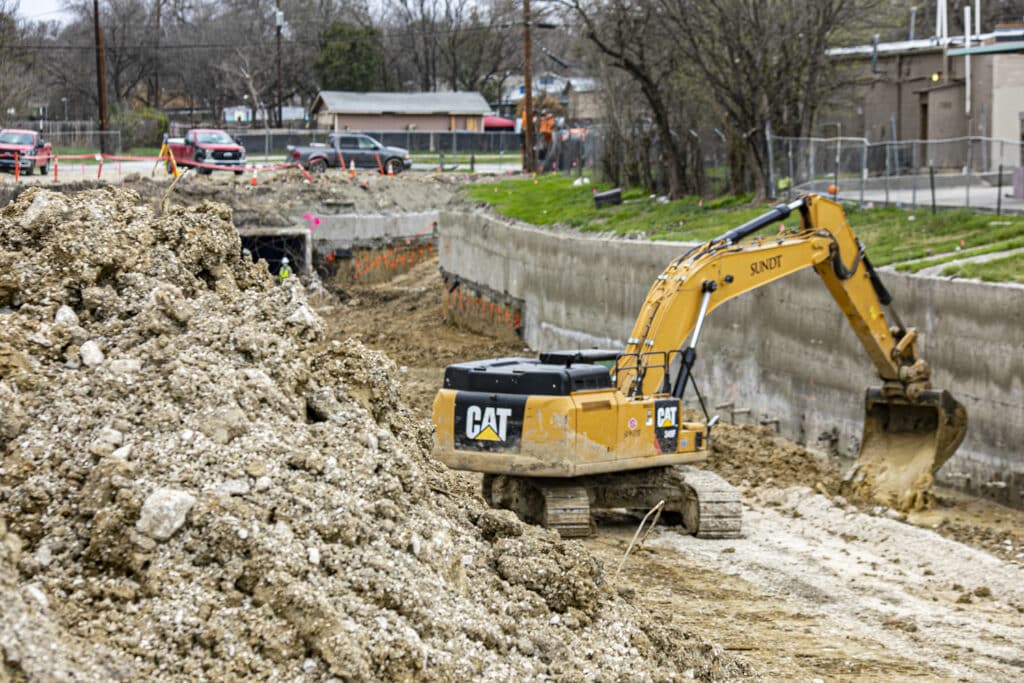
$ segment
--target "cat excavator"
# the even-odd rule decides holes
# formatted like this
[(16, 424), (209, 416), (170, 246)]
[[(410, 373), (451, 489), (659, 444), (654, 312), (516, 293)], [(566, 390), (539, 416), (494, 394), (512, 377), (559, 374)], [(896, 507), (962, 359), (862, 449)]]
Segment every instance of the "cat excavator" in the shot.
[[(432, 409), (435, 428), (434, 456), (452, 468), (483, 473), (482, 494), (491, 506), (513, 510), (524, 520), (558, 530), (565, 538), (593, 533), (592, 509), (650, 510), (658, 505), (699, 538), (729, 538), (741, 536), (741, 504), (738, 491), (722, 478), (697, 466), (708, 458), (710, 435), (719, 418), (709, 416), (693, 374), (699, 338), (708, 315), (724, 302), (809, 267), (816, 270), (875, 366), (881, 385), (867, 389), (859, 458), (845, 483), (853, 492), (898, 508), (914, 507), (931, 485), (933, 473), (953, 454), (966, 433), (966, 410), (947, 391), (931, 388), (929, 366), (918, 354), (916, 328), (905, 326), (891, 306), (893, 301), (838, 203), (812, 193), (776, 208), (672, 260), (650, 288), (624, 350), (584, 350), (541, 353), (538, 358), (500, 358), (449, 365)], [(706, 419), (684, 420), (683, 399), (691, 386)], [(760, 237), (754, 233), (788, 218), (797, 211), (800, 228)]]

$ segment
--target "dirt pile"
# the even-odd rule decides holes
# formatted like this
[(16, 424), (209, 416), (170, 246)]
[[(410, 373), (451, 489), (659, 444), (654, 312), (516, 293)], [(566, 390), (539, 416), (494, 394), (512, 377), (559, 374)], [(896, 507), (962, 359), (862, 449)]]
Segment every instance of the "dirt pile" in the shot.
[(838, 461), (823, 454), (817, 454), (793, 442), (779, 436), (768, 426), (724, 423), (719, 425), (712, 431), (711, 446), (707, 467), (717, 472), (735, 485), (750, 489), (769, 487), (783, 488), (802, 485), (816, 487), (828, 493), (837, 494), (842, 474)]
[(240, 243), (227, 206), (205, 202), (157, 216), (135, 192), (104, 188), (67, 196), (33, 188), (0, 212), (0, 605), (0, 680), (514, 680), (549, 676), (563, 680), (665, 680), (674, 674), (710, 679), (750, 675), (749, 669), (677, 626), (664, 625), (616, 595), (603, 581), (602, 567), (582, 548), (459, 493), (458, 480), (428, 456), (430, 429), (400, 405), (395, 363), (355, 341), (323, 341), (323, 324), (296, 281), (277, 287), (264, 267), (239, 259)]
[[(315, 182), (309, 183), (295, 169), (260, 175), (257, 186), (252, 186), (247, 179), (238, 179), (231, 175), (196, 176), (191, 174), (180, 179), (168, 197), (176, 205), (195, 206), (207, 201), (225, 202), (232, 210), (235, 224), (248, 227), (292, 227), (304, 224), (300, 216), (307, 211), (316, 214), (354, 213), (367, 214), (435, 209), (452, 200), (458, 181), (447, 174), (422, 174), (412, 178), (400, 176), (390, 177), (363, 173), (352, 181), (346, 174), (332, 173), (315, 176)], [(125, 181), (125, 187), (136, 191), (145, 199), (155, 205), (167, 191), (168, 184), (140, 176), (128, 176)]]

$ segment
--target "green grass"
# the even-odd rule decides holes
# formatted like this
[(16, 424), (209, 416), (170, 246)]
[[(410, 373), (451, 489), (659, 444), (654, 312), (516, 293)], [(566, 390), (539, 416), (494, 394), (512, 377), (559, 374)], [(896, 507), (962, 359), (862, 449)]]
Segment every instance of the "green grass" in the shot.
[(663, 204), (637, 190), (623, 191), (623, 204), (599, 209), (594, 208), (593, 192), (610, 189), (609, 185), (597, 183), (573, 186), (574, 178), (548, 174), (532, 179), (511, 179), (490, 183), (467, 186), (466, 192), (471, 198), (493, 205), (500, 213), (537, 225), (565, 224), (585, 231), (641, 236), (657, 239), (680, 240), (705, 240), (720, 233), (726, 216), (741, 223), (763, 212), (763, 208), (743, 207), (744, 198), (719, 201), (712, 212), (710, 202), (701, 208), (696, 197)]
[(990, 254), (1024, 247), (1024, 237), (1018, 237), (1010, 240), (998, 242), (981, 247), (964, 249), (933, 258), (928, 258), (896, 265), (896, 269), (902, 271), (916, 273), (927, 268), (966, 258)]
[[(700, 202), (696, 196), (663, 203), (636, 189), (624, 190), (622, 205), (594, 208), (593, 192), (610, 189), (609, 185), (597, 183), (574, 186), (572, 178), (550, 174), (531, 179), (518, 178), (465, 186), (465, 192), (470, 198), (492, 205), (499, 213), (539, 226), (566, 225), (580, 230), (661, 240), (706, 241), (765, 212), (771, 204), (751, 205), (749, 196), (728, 197)], [(1024, 246), (1024, 216), (1001, 216), (964, 209), (943, 211), (934, 214), (887, 207), (867, 209), (848, 204), (845, 208), (850, 223), (875, 265), (902, 264), (897, 267), (911, 271), (969, 256), (991, 253)], [(970, 277), (1014, 282), (1014, 272), (1024, 272), (1022, 260), (1010, 258), (969, 265)]]
[[(501, 155), (494, 153), (477, 153), (473, 154), (476, 163), (502, 163), (519, 166), (522, 162), (518, 150)], [(471, 152), (453, 154), (445, 152), (444, 161), (446, 167), (453, 164), (466, 165), (470, 163)], [(440, 156), (437, 152), (419, 152), (409, 154), (414, 162), (423, 164), (438, 163)]]
[(1024, 253), (1016, 253), (1003, 258), (990, 260), (982, 263), (966, 263), (953, 265), (943, 270), (943, 275), (964, 278), (973, 278), (993, 282), (1011, 282), (1024, 284)]

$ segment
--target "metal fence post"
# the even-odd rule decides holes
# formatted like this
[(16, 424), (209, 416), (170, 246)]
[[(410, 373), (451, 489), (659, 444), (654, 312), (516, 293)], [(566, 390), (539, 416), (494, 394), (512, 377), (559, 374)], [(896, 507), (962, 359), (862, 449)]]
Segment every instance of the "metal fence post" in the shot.
[(791, 200), (792, 198), (793, 187), (795, 183), (795, 178), (793, 156), (793, 142), (791, 138), (787, 144), (788, 169), (789, 177), (789, 181), (787, 187), (787, 199)]
[(916, 139), (912, 143), (912, 207), (915, 211), (917, 207), (917, 199), (916, 201), (917, 189), (918, 149), (918, 143)]
[(890, 188), (889, 179), (891, 172), (891, 163), (890, 159), (891, 153), (891, 143), (886, 142), (885, 167), (884, 185), (885, 193), (885, 207), (889, 206), (890, 196)]
[(931, 198), (931, 204), (932, 214), (934, 215), (936, 212), (935, 186), (934, 171), (934, 164), (930, 162), (929, 167), (930, 182)]
[(863, 206), (865, 192), (866, 180), (868, 173), (867, 163), (868, 151), (868, 143), (866, 137), (862, 143), (862, 160), (860, 178), (860, 202)]
[(768, 163), (769, 198), (775, 198), (776, 194), (776, 188), (774, 178), (774, 160), (773, 156), (771, 132), (770, 120), (766, 120), (765, 125), (765, 131), (767, 151)]
[(810, 146), (810, 159), (809, 157), (810, 165), (810, 191), (815, 192), (816, 171), (815, 146), (815, 141), (812, 137), (809, 142)]
[(1003, 174), (1003, 164), (1000, 162), (998, 170), (997, 193), (997, 216), (1001, 214), (1002, 182)]
[(966, 195), (965, 200), (967, 208), (970, 208), (970, 195), (972, 171), (972, 147), (971, 138), (967, 137), (967, 155), (966, 172), (967, 176), (966, 181)]

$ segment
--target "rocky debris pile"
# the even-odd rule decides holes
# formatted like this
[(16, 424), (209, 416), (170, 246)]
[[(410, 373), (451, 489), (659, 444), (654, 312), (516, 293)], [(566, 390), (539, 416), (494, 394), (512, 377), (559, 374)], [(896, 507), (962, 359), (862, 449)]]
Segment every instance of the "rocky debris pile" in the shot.
[(322, 323), (294, 278), (277, 287), (263, 264), (244, 261), (228, 207), (210, 202), (156, 216), (133, 191), (106, 188), (71, 194), (29, 189), (0, 212), (0, 606), (0, 680), (526, 680), (664, 680), (687, 673), (705, 679), (748, 677), (751, 670), (694, 635), (663, 624), (619, 596), (585, 549), (462, 494), (454, 475), (429, 458), (430, 428), (402, 407), (392, 361), (356, 342), (324, 341)]

